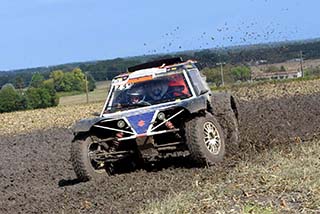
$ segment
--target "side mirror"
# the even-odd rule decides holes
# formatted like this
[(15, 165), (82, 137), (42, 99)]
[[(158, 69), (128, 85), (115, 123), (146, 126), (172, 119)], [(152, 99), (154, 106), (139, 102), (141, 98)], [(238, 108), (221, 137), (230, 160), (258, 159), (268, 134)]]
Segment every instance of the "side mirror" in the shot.
[(95, 112), (90, 115), (98, 117), (100, 116), (100, 113), (99, 112)]

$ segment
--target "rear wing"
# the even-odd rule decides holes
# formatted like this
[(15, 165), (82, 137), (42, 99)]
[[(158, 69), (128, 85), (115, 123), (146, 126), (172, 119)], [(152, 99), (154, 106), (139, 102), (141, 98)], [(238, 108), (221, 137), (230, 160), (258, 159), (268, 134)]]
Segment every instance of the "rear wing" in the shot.
[(158, 67), (165, 65), (166, 66), (175, 64), (180, 63), (184, 62), (183, 61), (182, 57), (174, 57), (176, 58), (160, 59), (162, 60), (153, 61), (141, 64), (134, 66), (128, 68), (128, 72), (133, 72), (139, 70), (151, 68)]

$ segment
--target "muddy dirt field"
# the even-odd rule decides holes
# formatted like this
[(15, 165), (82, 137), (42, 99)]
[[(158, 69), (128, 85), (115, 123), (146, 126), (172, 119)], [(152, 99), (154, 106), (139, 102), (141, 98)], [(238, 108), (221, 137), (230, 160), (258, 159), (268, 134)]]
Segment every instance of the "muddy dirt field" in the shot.
[(270, 143), (284, 143), (317, 138), (320, 132), (320, 94), (315, 94), (306, 96), (297, 96), (286, 98), (245, 102), (241, 101), (239, 106), (241, 139), (240, 148), (235, 156), (228, 155), (225, 161), (221, 165), (205, 169), (193, 168), (187, 160), (182, 163), (181, 158), (164, 161), (155, 166), (152, 172), (141, 170), (136, 172), (118, 175), (107, 178), (99, 183), (88, 182), (83, 184), (77, 181), (71, 165), (69, 152), (72, 135), (68, 129), (56, 128), (48, 130), (40, 130), (21, 135), (1, 136), (0, 141), (0, 213), (132, 213), (140, 207), (147, 205), (152, 199), (161, 199), (170, 193), (188, 189), (195, 176), (213, 181), (224, 176), (228, 170), (234, 166), (244, 153), (248, 154), (254, 150), (268, 147)]

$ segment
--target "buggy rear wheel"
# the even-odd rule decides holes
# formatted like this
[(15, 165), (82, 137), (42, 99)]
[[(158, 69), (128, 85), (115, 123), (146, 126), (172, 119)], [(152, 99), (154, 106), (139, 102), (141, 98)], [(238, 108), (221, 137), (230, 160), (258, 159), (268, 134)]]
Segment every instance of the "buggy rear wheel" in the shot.
[(206, 116), (201, 116), (195, 117), (186, 123), (185, 134), (186, 132), (186, 143), (188, 147), (190, 154), (191, 158), (197, 163), (201, 165), (212, 165), (215, 163), (222, 161), (225, 153), (225, 141), (223, 132), (221, 127), (215, 118), (211, 114), (206, 114)]

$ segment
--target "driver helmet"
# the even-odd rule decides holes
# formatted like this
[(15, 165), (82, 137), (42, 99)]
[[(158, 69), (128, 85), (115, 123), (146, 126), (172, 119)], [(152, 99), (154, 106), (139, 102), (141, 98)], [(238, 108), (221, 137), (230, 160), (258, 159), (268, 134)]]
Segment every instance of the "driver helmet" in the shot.
[(144, 101), (145, 97), (144, 93), (142, 88), (134, 88), (136, 89), (131, 89), (128, 94), (129, 100), (130, 103), (134, 104)]
[(151, 86), (150, 85), (150, 90), (148, 92), (151, 98), (155, 100), (158, 100), (162, 98), (167, 91), (168, 87), (168, 84), (164, 81), (158, 80), (160, 81), (157, 81), (153, 82)]

